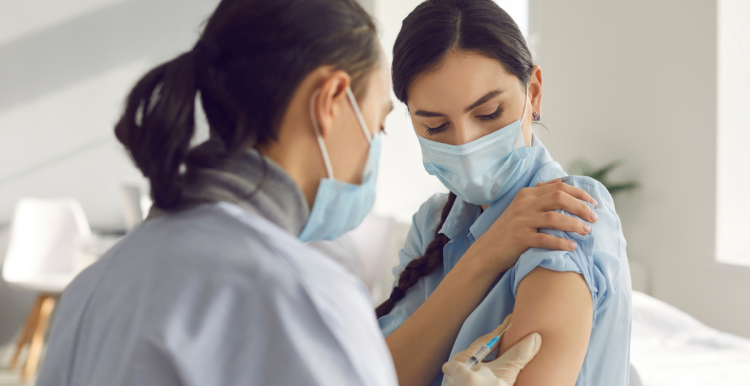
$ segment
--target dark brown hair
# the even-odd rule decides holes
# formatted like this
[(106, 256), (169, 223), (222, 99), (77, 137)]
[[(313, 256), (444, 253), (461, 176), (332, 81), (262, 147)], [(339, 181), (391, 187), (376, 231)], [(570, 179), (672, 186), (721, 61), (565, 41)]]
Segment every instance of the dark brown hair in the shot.
[[(528, 83), (533, 67), (533, 60), (522, 33), (511, 17), (492, 0), (429, 0), (422, 3), (406, 17), (394, 45), (392, 73), (394, 91), (400, 102), (407, 103), (409, 86), (418, 75), (434, 70), (450, 52), (459, 51), (475, 52), (499, 61), (508, 72), (517, 77), (524, 86)], [(375, 310), (378, 318), (390, 313), (395, 303), (405, 296), (407, 290), (417, 284), (420, 278), (429, 275), (442, 265), (444, 247), (450, 241), (446, 235), (439, 233), (455, 201), (456, 195), (451, 192), (441, 214), (441, 219), (434, 238), (421, 257), (411, 261), (400, 275), (396, 286), (388, 299)]]
[[(194, 167), (210, 168), (250, 147), (261, 147), (276, 139), (280, 122), (294, 93), (305, 76), (320, 66), (329, 65), (348, 73), (352, 79), (352, 89), (359, 99), (365, 92), (365, 79), (379, 63), (380, 54), (375, 25), (367, 13), (353, 0), (222, 0), (208, 21), (195, 48), (151, 70), (137, 83), (128, 96), (124, 113), (115, 128), (116, 137), (126, 147), (137, 166), (150, 182), (151, 194), (156, 206), (165, 209), (176, 208), (180, 203), (182, 190)], [(198, 94), (210, 126), (211, 140), (191, 150), (189, 145), (195, 129), (194, 114)]]

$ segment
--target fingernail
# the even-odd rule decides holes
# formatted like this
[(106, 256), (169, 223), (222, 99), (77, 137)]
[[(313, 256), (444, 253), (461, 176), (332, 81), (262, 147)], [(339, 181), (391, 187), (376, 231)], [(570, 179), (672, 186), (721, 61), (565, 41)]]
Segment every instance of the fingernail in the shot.
[(576, 248), (577, 246), (576, 242), (570, 241), (568, 243), (569, 250), (570, 248), (571, 250)]
[(584, 223), (584, 231), (587, 233), (589, 233), (591, 230), (592, 229), (590, 225)]
[(592, 202), (595, 207), (598, 207), (598, 203), (592, 196), (591, 198)]
[(593, 222), (597, 221), (598, 217), (596, 213), (593, 211), (592, 211), (590, 216), (592, 221)]

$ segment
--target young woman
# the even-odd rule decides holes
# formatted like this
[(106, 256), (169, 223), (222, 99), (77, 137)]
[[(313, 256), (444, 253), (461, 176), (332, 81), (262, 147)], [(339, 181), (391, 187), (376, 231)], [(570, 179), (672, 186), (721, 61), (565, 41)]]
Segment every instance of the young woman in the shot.
[[(223, 0), (210, 18), (195, 48), (151, 70), (133, 88), (114, 132), (150, 183), (155, 206), (148, 219), (73, 281), (62, 296), (38, 385), (396, 385), (396, 374), (362, 284), (337, 263), (306, 246), (303, 242), (334, 238), (358, 225), (373, 204), (382, 125), (391, 107), (389, 70), (370, 18), (354, 0)], [(196, 97), (200, 97), (210, 128), (210, 139), (192, 148)], [(488, 232), (487, 250), (476, 256), (489, 262), (499, 259), (493, 239), (498, 234)], [(589, 197), (579, 189), (537, 188), (536, 192), (565, 191), (580, 199)], [(574, 212), (581, 207), (547, 199), (548, 211), (563, 208)], [(532, 355), (513, 357), (506, 363), (525, 363)], [(541, 213), (541, 206), (530, 206), (527, 213)]]
[[(630, 302), (631, 288), (624, 239), (611, 197), (602, 185), (591, 178), (567, 176), (531, 131), (531, 122), (541, 120), (542, 70), (534, 65), (523, 36), (512, 19), (491, 0), (428, 0), (417, 7), (404, 21), (394, 47), (393, 82), (396, 95), (408, 107), (422, 150), (425, 169), (441, 180), (451, 193), (433, 196), (418, 211), (394, 273), (398, 274), (391, 297), (376, 310), (402, 385), (439, 385), (442, 379), (441, 364), (513, 313), (511, 326), (501, 341), (501, 353), (527, 334), (537, 330), (545, 341), (535, 359), (519, 374), (517, 386), (570, 385), (629, 385)], [(559, 236), (571, 244), (568, 250), (518, 248), (511, 242), (524, 233), (549, 227), (533, 221), (522, 223), (529, 200), (529, 186), (552, 181), (552, 186), (569, 185), (583, 189), (595, 199), (586, 215), (548, 212), (544, 215), (557, 230), (542, 229), (537, 238)], [(495, 234), (492, 247), (505, 256), (491, 261), (472, 258), (476, 252), (488, 249), (486, 242), (488, 231)]]
[[(149, 182), (156, 208), (145, 222), (73, 281), (63, 294), (38, 385), (396, 385), (391, 359), (375, 322), (367, 294), (355, 278), (330, 259), (306, 247), (302, 241), (334, 237), (358, 225), (373, 203), (380, 144), (379, 132), (391, 107), (389, 67), (383, 59), (372, 20), (354, 0), (223, 0), (209, 19), (195, 48), (151, 70), (133, 88), (114, 132)], [(191, 148), (198, 94), (210, 126), (210, 140)]]

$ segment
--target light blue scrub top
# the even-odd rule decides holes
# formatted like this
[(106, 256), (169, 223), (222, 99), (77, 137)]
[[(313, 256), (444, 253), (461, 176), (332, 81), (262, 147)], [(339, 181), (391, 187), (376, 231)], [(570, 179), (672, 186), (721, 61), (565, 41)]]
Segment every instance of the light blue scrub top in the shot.
[(361, 281), (328, 257), (302, 244), (295, 236), (273, 223), (234, 204), (223, 202), (202, 205), (192, 209), (147, 220), (98, 261), (79, 275), (65, 291), (57, 311), (49, 345), (37, 384), (42, 386), (209, 385), (397, 385), (392, 359), (377, 325), (366, 289)]
[[(457, 198), (440, 232), (452, 240), (445, 246), (443, 267), (420, 279), (395, 306), (390, 314), (378, 319), (381, 329), (386, 337), (399, 327), (421, 306), (477, 238), (483, 235), (510, 204), (520, 189), (558, 178), (589, 193), (599, 204), (595, 211), (599, 218), (588, 235), (582, 236), (576, 233), (542, 229), (544, 233), (576, 241), (579, 246), (571, 252), (532, 248), (521, 255), (516, 265), (499, 277), (482, 301), (465, 321), (451, 351), (451, 356), (467, 348), (473, 341), (497, 327), (514, 309), (516, 293), (520, 282), (536, 267), (562, 272), (577, 272), (583, 276), (593, 299), (592, 329), (588, 349), (576, 385), (581, 386), (628, 386), (629, 380), (631, 316), (631, 283), (626, 251), (626, 244), (611, 196), (601, 183), (588, 177), (568, 176), (558, 163), (554, 162), (542, 143), (535, 137), (532, 145), (537, 147), (532, 167), (510, 191), (489, 206), (483, 213), (480, 206), (467, 203)], [(398, 276), (410, 261), (421, 256), (434, 237), (442, 210), (447, 200), (447, 194), (436, 194), (423, 204), (415, 215), (405, 244), (399, 255), (400, 264), (393, 269), (397, 284)], [(431, 385), (440, 385), (444, 377), (441, 372)]]

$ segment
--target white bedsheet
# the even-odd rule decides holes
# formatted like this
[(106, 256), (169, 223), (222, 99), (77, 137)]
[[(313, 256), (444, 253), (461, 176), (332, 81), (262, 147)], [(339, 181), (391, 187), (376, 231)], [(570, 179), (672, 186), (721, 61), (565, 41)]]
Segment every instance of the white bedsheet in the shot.
[(633, 324), (631, 354), (631, 360), (640, 374), (645, 386), (750, 386), (750, 340), (715, 330), (706, 326), (687, 314), (663, 302), (642, 293), (633, 291)]

